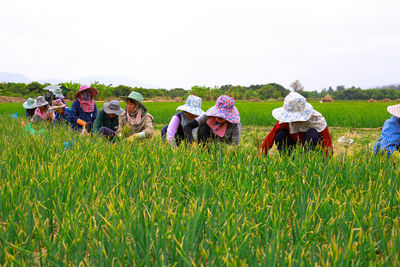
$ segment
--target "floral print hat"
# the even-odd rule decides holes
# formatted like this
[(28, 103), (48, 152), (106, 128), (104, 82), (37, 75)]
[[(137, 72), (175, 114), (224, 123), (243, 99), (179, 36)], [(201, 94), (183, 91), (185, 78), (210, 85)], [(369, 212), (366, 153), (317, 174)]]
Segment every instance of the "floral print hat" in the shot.
[(203, 114), (204, 112), (201, 108), (202, 103), (202, 99), (199, 97), (193, 95), (189, 95), (186, 101), (185, 105), (183, 105), (179, 106), (176, 110), (178, 111), (179, 110), (191, 113), (191, 114), (198, 115), (198, 116)]
[(206, 115), (210, 117), (212, 116), (216, 117), (220, 117), (224, 119), (233, 124), (240, 123), (240, 117), (239, 113), (237, 109), (234, 105), (235, 104), (234, 100), (230, 97), (226, 95), (222, 95), (216, 100), (216, 105), (207, 110)]
[(305, 121), (309, 120), (312, 114), (313, 110), (312, 105), (306, 102), (306, 98), (299, 94), (295, 92), (291, 92), (285, 97), (284, 102), (284, 106), (279, 108), (274, 109), (272, 112), (273, 117), (279, 121), (284, 123), (300, 121)]

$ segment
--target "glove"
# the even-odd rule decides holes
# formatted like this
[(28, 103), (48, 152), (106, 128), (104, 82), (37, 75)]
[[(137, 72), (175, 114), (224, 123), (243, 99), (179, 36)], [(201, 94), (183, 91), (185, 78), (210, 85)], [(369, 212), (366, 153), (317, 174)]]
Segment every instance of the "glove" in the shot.
[(80, 126), (84, 127), (86, 126), (86, 122), (80, 119), (78, 119), (77, 122), (77, 124), (82, 125)]
[(188, 143), (192, 143), (193, 141), (193, 137), (192, 130), (200, 125), (198, 123), (196, 120), (193, 120), (185, 125), (183, 129), (184, 135), (185, 136)]

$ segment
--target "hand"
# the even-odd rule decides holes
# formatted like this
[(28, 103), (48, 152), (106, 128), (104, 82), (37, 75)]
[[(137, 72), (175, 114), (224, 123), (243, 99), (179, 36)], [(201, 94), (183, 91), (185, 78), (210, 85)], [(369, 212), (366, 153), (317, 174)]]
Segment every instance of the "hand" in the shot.
[(138, 138), (139, 140), (139, 138), (138, 134), (134, 134), (130, 136), (127, 138), (127, 141), (131, 142), (135, 142)]
[(132, 131), (131, 127), (130, 127), (127, 125), (126, 125), (122, 128), (121, 132), (121, 136), (124, 138), (130, 137), (132, 135)]
[(394, 162), (396, 163), (400, 163), (400, 152), (398, 151), (396, 151), (392, 153), (391, 157), (392, 157)]

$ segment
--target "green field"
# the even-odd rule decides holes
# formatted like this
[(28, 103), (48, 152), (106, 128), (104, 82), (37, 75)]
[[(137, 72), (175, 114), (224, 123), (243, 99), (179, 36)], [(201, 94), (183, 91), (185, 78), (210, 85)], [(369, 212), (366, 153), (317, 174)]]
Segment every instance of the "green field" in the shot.
[[(324, 161), (319, 152), (296, 151), (292, 156), (280, 156), (274, 153), (268, 158), (257, 156), (258, 138), (256, 133), (244, 131), (241, 144), (235, 154), (229, 147), (220, 144), (206, 148), (191, 146), (173, 150), (157, 136), (150, 141), (127, 144), (123, 142), (110, 143), (94, 136), (81, 137), (67, 128), (35, 125), (36, 129), (44, 128), (44, 134), (33, 136), (25, 132), (18, 119), (9, 119), (12, 112), (23, 114), (21, 105), (0, 104), (0, 122), (3, 128), (0, 140), (0, 265), (130, 265), (265, 265), (316, 265), (331, 266), (368, 265), (400, 265), (400, 173), (397, 162), (371, 154), (371, 140), (359, 141), (350, 154), (338, 154)], [(385, 110), (388, 103), (337, 102), (328, 104), (312, 103), (326, 117), (329, 125), (355, 127), (379, 127), (390, 116)], [(252, 103), (238, 102), (238, 107), (245, 125), (271, 126), (274, 122), (270, 111), (282, 103)], [(158, 124), (167, 123), (178, 103), (146, 103)], [(64, 149), (63, 142), (74, 139), (71, 149)]]
[[(332, 103), (322, 103), (310, 101), (314, 108), (321, 113), (327, 120), (328, 126), (341, 127), (370, 128), (381, 127), (386, 119), (390, 118), (390, 114), (386, 110), (387, 106), (397, 104), (395, 103), (369, 103), (366, 101), (336, 101)], [(242, 101), (237, 101), (236, 105), (241, 115), (241, 120), (243, 125), (266, 126), (270, 126), (274, 125), (276, 121), (271, 115), (272, 109), (283, 106), (283, 101), (253, 103)], [(148, 107), (149, 112), (154, 116), (156, 124), (167, 124), (175, 112), (176, 108), (185, 103), (167, 102), (148, 102), (144, 104)], [(24, 110), (21, 104), (0, 104), (0, 114), (10, 115), (16, 112), (20, 115), (24, 115)], [(208, 102), (203, 103), (203, 110), (206, 110), (216, 102)], [(98, 101), (97, 105), (99, 109), (104, 104)], [(67, 105), (71, 106), (71, 102)]]

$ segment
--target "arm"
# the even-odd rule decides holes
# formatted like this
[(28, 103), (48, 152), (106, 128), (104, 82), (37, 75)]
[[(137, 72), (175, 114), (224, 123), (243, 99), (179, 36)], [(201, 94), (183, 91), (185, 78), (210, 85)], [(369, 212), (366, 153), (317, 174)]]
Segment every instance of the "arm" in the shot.
[(144, 139), (148, 138), (148, 139), (152, 138), (154, 130), (153, 125), (153, 121), (154, 121), (153, 117), (149, 114), (147, 114), (145, 120), (144, 126), (144, 130), (140, 132), (132, 134), (132, 135), (127, 138), (128, 141), (132, 141), (132, 142), (136, 139)]
[(98, 113), (96, 104), (94, 104), (94, 112), (93, 117), (94, 115), (93, 121), (95, 121), (96, 117), (97, 119)]
[(180, 120), (178, 116), (176, 115), (175, 115), (172, 117), (167, 129), (167, 140), (170, 144), (171, 143), (175, 144), (175, 136), (180, 123)]
[(69, 117), (69, 121), (72, 123), (77, 123), (77, 121), (79, 118), (80, 113), (79, 110), (80, 106), (78, 101), (76, 100), (75, 100), (72, 105), (70, 110)]
[(262, 145), (261, 148), (261, 152), (262, 152), (266, 155), (268, 154), (268, 150), (271, 148), (272, 148), (274, 141), (276, 133), (280, 125), (279, 126), (279, 122), (280, 121), (276, 122), (276, 123), (273, 128), (268, 134), (264, 140)]
[(331, 139), (330, 133), (328, 129), (328, 127), (327, 127), (321, 132), (322, 140), (322, 148), (324, 148), (326, 152), (326, 156), (330, 155), (328, 154), (333, 154), (332, 140)]
[(400, 119), (394, 116), (393, 116), (388, 120), (386, 121), (382, 129), (381, 136), (381, 148), (383, 148), (389, 158), (396, 150), (397, 152), (399, 145), (400, 147)]
[(116, 132), (117, 136), (121, 136), (122, 132), (122, 130), (125, 126), (126, 124), (125, 111), (119, 118), (119, 122), (117, 131)]
[(94, 132), (99, 132), (100, 128), (102, 127), (102, 123), (105, 115), (105, 111), (104, 113), (103, 109), (100, 109), (96, 118), (94, 122), (93, 129)]
[(237, 123), (239, 124), (236, 124), (234, 129), (233, 130), (232, 136), (230, 144), (232, 144), (239, 145), (241, 132), (241, 123)]
[(153, 125), (154, 121), (153, 117), (149, 114), (146, 115), (145, 123), (145, 127), (143, 131), (139, 133), (138, 134), (139, 138), (143, 139), (144, 138), (152, 138), (154, 130), (154, 129)]

